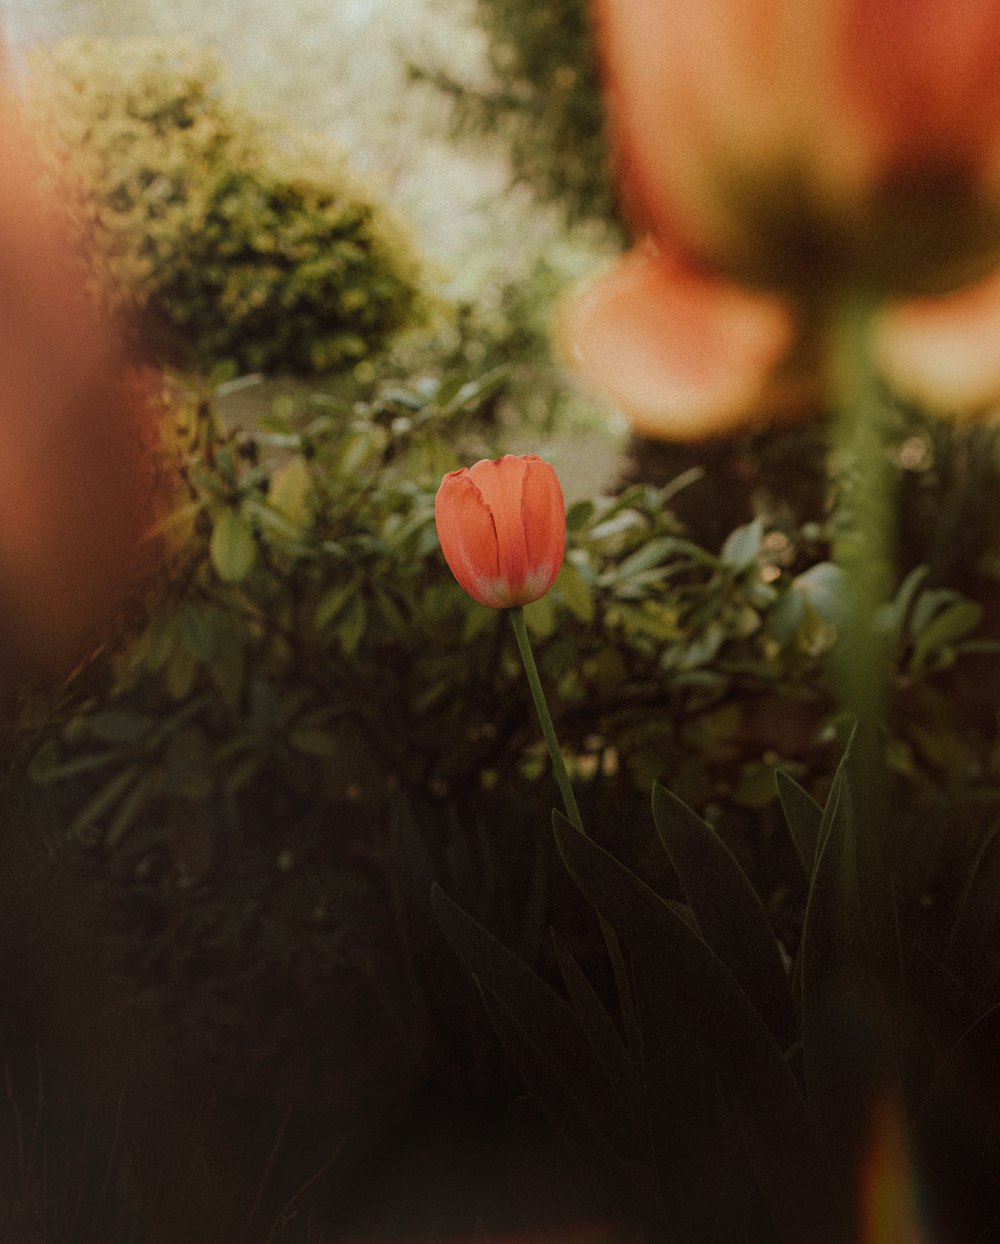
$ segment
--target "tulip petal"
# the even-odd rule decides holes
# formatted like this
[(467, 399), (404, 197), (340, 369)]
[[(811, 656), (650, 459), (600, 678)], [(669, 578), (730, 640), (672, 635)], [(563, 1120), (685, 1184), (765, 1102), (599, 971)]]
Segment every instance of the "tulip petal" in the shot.
[[(529, 571), (529, 560), (525, 534), (521, 519), (521, 502), (526, 462), (522, 456), (506, 455), (498, 460), (485, 459), (469, 468), (469, 476), (479, 490), (483, 501), (490, 511), (495, 527), (498, 550), (498, 574), (510, 598), (519, 597), (525, 585)], [(512, 599), (504, 599), (504, 605), (513, 603)]]
[(500, 577), (497, 532), (492, 515), (469, 471), (461, 470), (445, 476), (435, 500), (435, 519), (440, 542), (447, 564), (458, 582), (466, 592), (480, 603), (493, 607), (502, 607), (495, 599)]
[(594, 389), (619, 405), (639, 433), (662, 439), (695, 439), (728, 432), (743, 424), (768, 421), (775, 416), (768, 408), (768, 386), (776, 369), (792, 345), (795, 328), (791, 312), (781, 300), (711, 277), (646, 244), (626, 254), (611, 271), (596, 280), (563, 309), (556, 335), (569, 362)]
[(529, 570), (528, 578), (524, 586), (524, 603), (529, 603), (545, 594), (553, 584), (561, 568), (565, 547), (565, 505), (562, 491), (555, 472), (551, 465), (534, 456), (524, 458), (525, 464), (521, 502), (521, 522), (526, 541)]
[(976, 167), (996, 144), (1000, 114), (1000, 57), (998, 53), (998, 9), (992, 0), (879, 0), (876, 4), (855, 2), (849, 7), (840, 49), (846, 87), (860, 106), (859, 115), (869, 120), (869, 142), (885, 148), (877, 154), (884, 160), (901, 164), (930, 159), (944, 160), (947, 167)]
[(1000, 402), (1000, 271), (985, 280), (950, 295), (891, 304), (875, 326), (874, 347), (878, 363), (891, 386), (903, 397), (958, 414), (972, 413)]

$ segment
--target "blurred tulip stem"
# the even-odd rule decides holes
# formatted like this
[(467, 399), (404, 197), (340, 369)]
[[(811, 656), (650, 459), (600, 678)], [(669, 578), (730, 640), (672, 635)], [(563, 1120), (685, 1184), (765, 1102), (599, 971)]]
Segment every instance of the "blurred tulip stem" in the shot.
[(530, 644), (522, 606), (517, 606), (508, 610), (536, 710), (552, 763), (554, 772), (568, 819), (579, 832), (585, 833), (582, 820), (559, 745)]
[(887, 795), (883, 730), (890, 681), (893, 633), (886, 620), (886, 607), (891, 599), (895, 577), (897, 470), (889, 451), (889, 407), (880, 387), (872, 356), (872, 323), (879, 304), (875, 298), (857, 294), (843, 299), (835, 317), (833, 333), (833, 368), (836, 408), (833, 436), (834, 463), (841, 483), (833, 551), (835, 560), (846, 573), (848, 621), (838, 646), (837, 683), (843, 708), (855, 720), (865, 799), (874, 812), (883, 810)]

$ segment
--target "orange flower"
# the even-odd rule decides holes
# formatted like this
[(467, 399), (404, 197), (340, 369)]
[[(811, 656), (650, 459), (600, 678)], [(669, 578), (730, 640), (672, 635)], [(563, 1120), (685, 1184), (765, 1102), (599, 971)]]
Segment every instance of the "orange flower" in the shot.
[(935, 293), (967, 283), (1000, 264), (1000, 8), (999, 0), (676, 0), (595, 0), (595, 13), (608, 90), (609, 109), (627, 191), (643, 225), (662, 242), (678, 245), (702, 265), (757, 286), (814, 292), (818, 283), (849, 281), (895, 294)]
[[(676, 0), (593, 0), (623, 197), (645, 242), (571, 304), (560, 322), (563, 345), (576, 367), (648, 433), (682, 437), (729, 430), (747, 421), (771, 421), (792, 413), (789, 381), (801, 376), (801, 325), (822, 323), (822, 310), (845, 288), (864, 290), (886, 301), (886, 323), (877, 330), (877, 355), (888, 379), (931, 403), (976, 410), (1000, 398), (1000, 109), (1000, 0)], [(954, 364), (949, 343), (971, 332), (971, 368)]]
[(443, 478), (435, 500), (436, 525), (444, 557), (459, 584), (480, 604), (499, 609), (525, 605), (543, 596), (551, 588), (561, 568), (565, 543), (565, 505), (560, 485), (553, 467), (534, 455), (506, 456), (496, 460), (482, 460), (471, 467), (451, 472)]

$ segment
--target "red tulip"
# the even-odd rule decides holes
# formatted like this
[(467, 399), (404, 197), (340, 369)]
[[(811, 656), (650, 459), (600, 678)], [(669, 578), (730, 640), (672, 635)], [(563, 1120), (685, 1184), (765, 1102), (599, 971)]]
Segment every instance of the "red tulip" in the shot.
[(608, 87), (609, 108), (627, 187), (642, 222), (662, 244), (678, 245), (702, 265), (758, 286), (814, 292), (818, 283), (851, 281), (897, 294), (940, 292), (965, 284), (1000, 264), (1000, 0), (617, 0), (595, 0), (596, 20)]
[(498, 610), (525, 605), (541, 597), (551, 588), (561, 568), (565, 543), (565, 506), (561, 488), (553, 467), (534, 455), (516, 456), (508, 455), (496, 460), (482, 460), (471, 467), (451, 472), (443, 478), (435, 502), (436, 525), (444, 557), (459, 584), (479, 603)]
[[(888, 304), (874, 344), (884, 374), (899, 390), (932, 404), (973, 410), (1000, 399), (1000, 155), (1000, 0), (643, 0), (594, 0), (597, 35), (624, 198), (645, 241), (569, 307), (560, 326), (564, 346), (578, 370), (648, 433), (668, 437), (695, 436), (791, 415), (805, 363), (812, 365), (825, 308), (845, 289), (863, 290)], [(966, 341), (961, 367), (952, 347)]]

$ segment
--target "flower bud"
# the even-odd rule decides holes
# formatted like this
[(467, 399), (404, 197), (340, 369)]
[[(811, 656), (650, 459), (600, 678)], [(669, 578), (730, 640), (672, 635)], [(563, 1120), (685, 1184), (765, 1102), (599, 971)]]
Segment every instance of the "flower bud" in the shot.
[(505, 456), (496, 460), (484, 459), (473, 466), (445, 474), (435, 500), (436, 525), (444, 557), (458, 582), (473, 599), (487, 607), (502, 609), (528, 604), (544, 595), (551, 588), (561, 568), (565, 544), (565, 505), (560, 485), (553, 467), (534, 455)]

